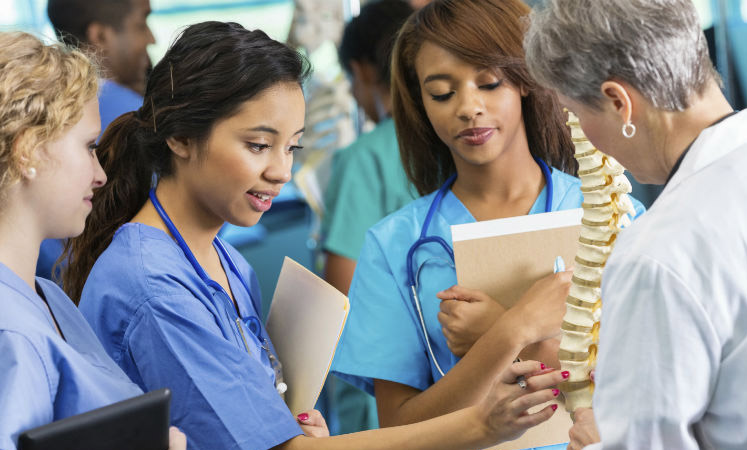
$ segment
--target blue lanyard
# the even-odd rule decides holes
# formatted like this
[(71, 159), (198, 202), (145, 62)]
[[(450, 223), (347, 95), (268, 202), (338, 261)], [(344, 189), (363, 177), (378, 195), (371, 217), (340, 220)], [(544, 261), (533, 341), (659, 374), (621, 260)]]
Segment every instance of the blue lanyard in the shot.
[[(157, 198), (154, 188), (149, 191), (149, 197), (157, 212), (173, 237), (198, 275), (206, 285), (224, 293), (229, 300), (231, 298), (221, 285), (209, 277), (194, 256), (189, 247), (168, 215), (165, 211)], [(241, 274), (221, 241), (217, 237), (213, 240), (214, 244), (227, 261), (230, 269), (237, 277), (251, 298), (252, 295), (248, 285)], [(261, 333), (261, 323), (257, 316), (251, 315), (243, 320), (251, 331), (262, 343), (263, 341)]]

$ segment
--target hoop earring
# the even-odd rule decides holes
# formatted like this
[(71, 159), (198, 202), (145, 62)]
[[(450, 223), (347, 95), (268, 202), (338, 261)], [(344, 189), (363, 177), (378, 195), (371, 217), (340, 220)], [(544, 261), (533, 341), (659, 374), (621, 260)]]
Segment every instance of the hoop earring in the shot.
[(629, 139), (635, 136), (637, 129), (635, 125), (630, 122), (628, 122), (623, 125), (622, 129), (622, 133), (624, 137)]

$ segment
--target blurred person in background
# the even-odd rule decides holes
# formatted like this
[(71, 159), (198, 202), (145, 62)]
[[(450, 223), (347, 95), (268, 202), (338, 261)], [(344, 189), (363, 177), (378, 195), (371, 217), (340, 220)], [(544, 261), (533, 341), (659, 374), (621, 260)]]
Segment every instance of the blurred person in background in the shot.
[[(116, 118), (124, 113), (138, 109), (142, 103), (147, 73), (151, 64), (146, 47), (156, 42), (145, 20), (151, 11), (149, 0), (49, 0), (47, 7), (48, 16), (58, 38), (61, 42), (78, 47), (91, 56), (100, 64), (102, 75), (98, 96), (102, 131)], [(63, 249), (64, 243), (60, 240), (53, 239), (42, 242), (36, 275), (49, 279), (60, 275), (53, 268)]]
[[(328, 282), (347, 295), (366, 231), (378, 221), (413, 200), (418, 195), (408, 181), (401, 163), (394, 124), (391, 114), (390, 73), (391, 52), (398, 30), (413, 10), (404, 0), (376, 0), (363, 5), (359, 15), (351, 20), (344, 29), (339, 50), (339, 60), (351, 80), (353, 96), (368, 119), (375, 123), (374, 129), (362, 135), (352, 144), (334, 155), (331, 177), (325, 193), (326, 210), (322, 224), (323, 246), (326, 257), (325, 277)], [(334, 377), (334, 394), (332, 400), (339, 419), (341, 432), (374, 428), (378, 425), (374, 398)]]

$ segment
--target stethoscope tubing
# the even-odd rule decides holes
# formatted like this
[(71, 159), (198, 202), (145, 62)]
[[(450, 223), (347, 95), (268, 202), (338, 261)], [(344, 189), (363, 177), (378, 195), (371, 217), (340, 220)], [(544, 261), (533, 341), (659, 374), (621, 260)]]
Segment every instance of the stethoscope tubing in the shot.
[[(196, 259), (188, 245), (181, 235), (173, 222), (162, 206), (155, 193), (154, 189), (149, 190), (149, 197), (154, 207), (169, 231), (198, 275), (205, 284), (225, 294), (227, 299), (231, 298), (222, 286), (218, 283), (210, 278)], [(231, 271), (235, 274), (250, 297), (252, 296), (251, 290), (236, 266), (233, 260), (225, 247), (218, 237), (215, 237), (214, 244), (225, 258)], [(261, 321), (254, 315), (250, 315), (244, 320), (252, 333), (262, 342)]]

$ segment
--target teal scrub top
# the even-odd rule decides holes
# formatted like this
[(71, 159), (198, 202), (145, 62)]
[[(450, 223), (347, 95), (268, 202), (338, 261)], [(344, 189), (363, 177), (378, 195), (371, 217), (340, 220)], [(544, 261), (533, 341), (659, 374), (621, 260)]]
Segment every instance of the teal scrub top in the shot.
[[(332, 365), (332, 370), (336, 375), (373, 395), (373, 379), (387, 380), (425, 390), (439, 379), (440, 375), (430, 359), (421, 334), (421, 328), (409, 292), (406, 270), (406, 256), (410, 247), (419, 237), (426, 214), (435, 196), (435, 192), (414, 201), (378, 223), (368, 231), (349, 292), (351, 307), (348, 319)], [(414, 267), (421, 267), (418, 291), (431, 344), (437, 359), (443, 370), (448, 371), (460, 359), (449, 350), (437, 318), (440, 302), (435, 293), (457, 284), (456, 273), (451, 260), (441, 246), (430, 244), (419, 247), (414, 256)], [(449, 189), (433, 218), (428, 235), (440, 236), (451, 246), (451, 225), (475, 222), (474, 217)], [(552, 175), (554, 186), (552, 211), (579, 208), (583, 200), (580, 188), (580, 180), (553, 168)], [(529, 214), (545, 212), (546, 187), (534, 202)], [(646, 209), (639, 201), (633, 200), (638, 216)]]
[(323, 245), (324, 250), (352, 259), (357, 260), (364, 241), (366, 231), (385, 216), (397, 210), (417, 197), (417, 193), (407, 180), (399, 155), (399, 149), (393, 119), (387, 118), (381, 122), (371, 131), (361, 136), (347, 148), (336, 153), (333, 160), (333, 169), (329, 184), (325, 193), (325, 205), (327, 209), (322, 223)]

